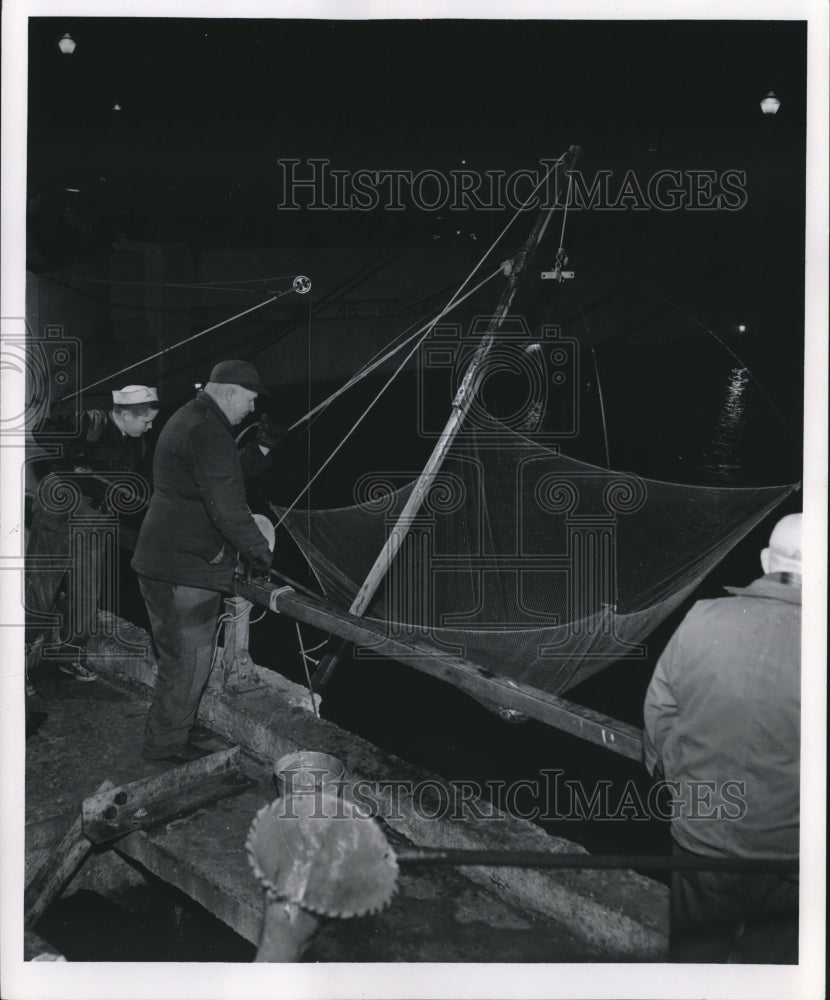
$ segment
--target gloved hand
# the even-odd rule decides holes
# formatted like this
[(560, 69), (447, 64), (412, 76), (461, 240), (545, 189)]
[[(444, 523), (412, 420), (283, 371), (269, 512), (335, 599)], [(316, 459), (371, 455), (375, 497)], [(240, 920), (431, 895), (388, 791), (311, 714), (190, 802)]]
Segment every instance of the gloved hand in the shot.
[(264, 554), (256, 557), (250, 560), (246, 561), (246, 568), (249, 577), (258, 578), (267, 578), (272, 565), (273, 559), (273, 554), (269, 551)]
[(270, 450), (276, 447), (286, 436), (287, 430), (283, 425), (278, 423), (271, 417), (267, 413), (263, 413), (260, 417), (256, 435), (256, 441), (257, 445)]

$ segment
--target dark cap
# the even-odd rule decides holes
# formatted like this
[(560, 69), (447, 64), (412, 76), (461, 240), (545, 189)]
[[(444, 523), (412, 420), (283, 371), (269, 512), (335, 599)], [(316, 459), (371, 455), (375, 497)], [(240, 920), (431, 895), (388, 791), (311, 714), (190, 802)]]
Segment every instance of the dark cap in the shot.
[(256, 368), (251, 363), (241, 360), (228, 360), (216, 364), (210, 374), (209, 381), (214, 383), (238, 385), (250, 391), (261, 393), (265, 391)]

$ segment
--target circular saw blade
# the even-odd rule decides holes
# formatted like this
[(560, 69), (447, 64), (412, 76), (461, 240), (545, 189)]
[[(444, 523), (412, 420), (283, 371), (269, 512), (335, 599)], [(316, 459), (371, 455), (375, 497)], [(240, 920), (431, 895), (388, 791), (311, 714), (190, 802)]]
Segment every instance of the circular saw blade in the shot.
[(266, 888), (270, 897), (298, 904), (305, 909), (324, 916), (346, 918), (375, 912), (387, 906), (395, 891), (399, 869), (394, 853), (378, 825), (370, 818), (355, 811), (354, 807), (331, 796), (288, 796), (263, 807), (255, 816), (245, 845), (255, 875)]

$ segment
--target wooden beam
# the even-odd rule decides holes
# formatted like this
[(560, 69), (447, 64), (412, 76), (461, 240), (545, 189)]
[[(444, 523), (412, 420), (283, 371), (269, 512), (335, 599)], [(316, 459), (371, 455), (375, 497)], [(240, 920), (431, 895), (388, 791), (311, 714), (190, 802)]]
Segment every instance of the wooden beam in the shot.
[(94, 843), (104, 842), (184, 813), (204, 804), (227, 796), (247, 787), (249, 783), (240, 772), (241, 758), (238, 746), (184, 764), (160, 774), (98, 792), (83, 801), (81, 811), (84, 836)]
[[(92, 843), (84, 834), (81, 814), (79, 814), (59, 843), (49, 855), (24, 891), (24, 923), (28, 926), (34, 925), (57, 897), (85, 859), (92, 847)], [(101, 794), (114, 786), (108, 778), (98, 788), (96, 794)]]
[(283, 613), (354, 643), (371, 648), (376, 654), (397, 660), (438, 678), (447, 681), (473, 695), (491, 699), (501, 705), (633, 760), (642, 760), (642, 732), (635, 727), (536, 688), (495, 675), (490, 671), (468, 660), (444, 653), (416, 639), (390, 636), (385, 625), (341, 611), (317, 598), (298, 593), (289, 587), (278, 587), (264, 580), (247, 581), (238, 576), (235, 581), (236, 593), (275, 612)]

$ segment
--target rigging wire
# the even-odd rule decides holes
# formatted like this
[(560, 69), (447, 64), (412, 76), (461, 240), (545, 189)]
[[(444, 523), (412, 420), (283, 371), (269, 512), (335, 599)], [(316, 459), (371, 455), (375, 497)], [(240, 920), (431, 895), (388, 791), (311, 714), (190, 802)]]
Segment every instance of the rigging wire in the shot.
[[(311, 408), (311, 374), (312, 358), (311, 339), (312, 335), (311, 308), (308, 312), (307, 338), (307, 407)], [(307, 505), (306, 532), (306, 540), (307, 551), (303, 554), (308, 565), (311, 566), (311, 504), (309, 495), (309, 501)], [(311, 473), (311, 425), (310, 423), (306, 435), (306, 480), (309, 480)], [(306, 664), (306, 671), (309, 689), (312, 696), (312, 701), (314, 705), (313, 688)]]
[(316, 661), (307, 655), (312, 650), (306, 651), (304, 647), (299, 622), (295, 620), (295, 623), (300, 651), (303, 662), (307, 685), (311, 699), (313, 710), (315, 715), (319, 720), (319, 712), (317, 702), (320, 699), (315, 699), (315, 695), (309, 670), (308, 665), (309, 660), (317, 665), (318, 661)]
[[(315, 314), (319, 314), (326, 305), (338, 303), (340, 297), (351, 292), (405, 254), (407, 250), (400, 250), (396, 252), (385, 251), (362, 264), (349, 276), (322, 296), (316, 303)], [(245, 351), (241, 356), (249, 360), (260, 355), (262, 351), (289, 334), (298, 327), (298, 320), (290, 320), (275, 332), (270, 331), (245, 345)]]
[[(289, 427), (290, 431), (315, 416), (361, 380), (366, 377), (405, 347), (415, 338), (422, 337), (416, 346), (418, 348), (432, 328), (454, 308), (473, 295), (497, 275), (504, 272), (500, 266), (454, 303), (445, 305), (441, 311), (404, 339), (401, 343), (382, 354), (377, 355), (354, 374), (346, 383), (325, 399), (312, 408)], [(413, 324), (399, 336), (406, 334)], [(412, 355), (413, 351), (407, 357), (407, 361)]]
[(604, 397), (595, 348), (586, 316), (580, 299), (576, 292), (571, 292), (577, 304), (583, 326), (587, 336), (592, 358), (597, 384), (603, 431), (603, 435), (606, 459), (606, 465), (610, 471), (611, 467), (609, 442)]
[[(293, 279), (294, 275), (280, 275), (260, 278), (244, 279), (237, 279), (233, 281), (217, 282), (196, 282), (192, 283), (172, 282), (139, 281), (135, 280), (97, 278), (78, 276), (74, 277), (73, 281), (89, 284), (99, 284), (156, 288), (171, 288), (192, 289), (210, 291), (226, 291), (259, 292), (257, 288), (238, 288), (234, 285), (257, 284), (264, 284), (272, 281)], [(47, 274), (43, 276), (56, 281), (52, 276)]]
[[(389, 378), (299, 493), (283, 513), (275, 527), (279, 527), (288, 515), (342, 448), (420, 347), (421, 340), (418, 340)], [(462, 292), (486, 259), (553, 171), (572, 154), (573, 148), (558, 158), (506, 224), (499, 235), (479, 260), (451, 298), (444, 311), (457, 304)], [(537, 223), (538, 230), (535, 234), (535, 244), (538, 245), (541, 236), (556, 207), (555, 202), (548, 210), (543, 222)], [(437, 318), (422, 328), (424, 340), (437, 321)], [(515, 275), (513, 275), (514, 262), (508, 275), (515, 292)], [(518, 255), (522, 267), (527, 249), (527, 245)], [(308, 418), (309, 414), (292, 424), (291, 430)], [(512, 292), (502, 308), (506, 311), (512, 300)], [(489, 280), (495, 275), (490, 275), (485, 281)]]
[(290, 292), (292, 288), (288, 288), (283, 291), (272, 296), (266, 300), (179, 341), (141, 360), (124, 367), (68, 395), (65, 399), (70, 399), (103, 383), (154, 359), (170, 352), (181, 346), (264, 307), (274, 302)]
[[(505, 273), (504, 263), (468, 293), (462, 296), (462, 292), (525, 208), (548, 179), (551, 173), (568, 157), (569, 153), (565, 153), (552, 163), (549, 169), (519, 207), (453, 294), (450, 299), (437, 316), (416, 331), (399, 345), (380, 359), (372, 359), (352, 376), (344, 386), (319, 404), (316, 408), (297, 420), (289, 429), (294, 429), (359, 381), (421, 333), (428, 333), (436, 323), (452, 309), (478, 290), (498, 273)], [(548, 222), (556, 206), (555, 202), (549, 209), (543, 225), (537, 238), (537, 244), (541, 239)]]

